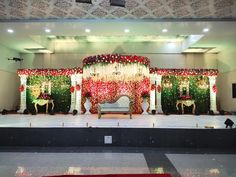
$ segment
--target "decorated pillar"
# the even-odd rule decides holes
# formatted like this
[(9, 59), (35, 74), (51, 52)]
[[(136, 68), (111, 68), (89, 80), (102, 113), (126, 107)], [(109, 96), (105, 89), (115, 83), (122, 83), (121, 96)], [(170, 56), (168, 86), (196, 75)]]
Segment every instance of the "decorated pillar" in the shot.
[(77, 110), (80, 115), (81, 113), (81, 103), (82, 99), (81, 101), (82, 89), (82, 74), (77, 74), (76, 77), (76, 88), (75, 103), (75, 109)]
[(157, 75), (157, 73), (155, 79), (156, 77), (157, 92), (156, 93), (157, 107), (157, 113), (163, 113), (162, 109), (161, 100), (161, 89), (162, 91), (161, 87), (161, 83), (162, 75)]
[(71, 101), (70, 112), (69, 110), (70, 113), (74, 111), (73, 110), (75, 109), (75, 101), (76, 103), (75, 97), (76, 99), (75, 95), (76, 81), (76, 74), (72, 74), (71, 77), (71, 85), (70, 89), (71, 95)]
[(217, 109), (216, 102), (216, 94), (217, 90), (216, 85), (216, 76), (208, 76), (209, 80), (210, 88), (210, 110), (211, 110), (216, 113), (217, 111), (218, 113)]
[(150, 94), (150, 110), (149, 108), (150, 112), (152, 110), (156, 110), (155, 105), (155, 89), (156, 91), (155, 82), (155, 75), (154, 74), (150, 74), (151, 89)]
[(20, 83), (21, 81), (20, 90), (21, 94), (20, 95), (20, 109), (18, 111), (19, 113), (23, 113), (26, 108), (26, 95), (27, 79), (27, 75), (19, 75), (20, 77)]

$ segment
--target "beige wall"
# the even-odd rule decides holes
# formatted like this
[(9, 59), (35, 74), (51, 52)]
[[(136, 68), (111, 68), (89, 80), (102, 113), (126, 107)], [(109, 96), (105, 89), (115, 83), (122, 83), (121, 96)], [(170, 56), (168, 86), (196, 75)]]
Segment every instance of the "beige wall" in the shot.
[[(139, 55), (146, 56), (150, 59), (151, 63), (151, 67), (166, 68), (217, 68), (217, 54), (141, 54)], [(71, 68), (79, 66), (82, 67), (82, 60), (86, 57), (95, 54), (67, 54), (61, 53), (59, 54), (23, 54), (21, 55), (24, 60), (22, 64), (23, 69), (24, 68)]]
[(19, 78), (16, 73), (16, 69), (20, 68), (20, 62), (16, 62), (8, 59), (9, 58), (15, 57), (19, 57), (19, 53), (15, 51), (0, 45), (0, 51), (1, 55), (0, 62), (0, 83), (1, 87), (0, 88), (0, 111), (2, 111), (2, 109), (12, 110), (16, 108), (19, 104), (19, 98), (20, 100), (19, 93), (19, 89), (18, 89), (20, 84), (19, 82)]
[(11, 110), (15, 110), (18, 105), (19, 105), (20, 99), (19, 86), (20, 84), (18, 76), (17, 77), (16, 73), (3, 71), (0, 70), (0, 77), (1, 75), (0, 83), (1, 87), (0, 88), (0, 98), (1, 96), (0, 103), (0, 109), (1, 111), (4, 109)]
[(232, 98), (232, 83), (236, 83), (236, 70), (234, 70), (234, 71), (222, 73), (220, 73), (217, 80), (218, 94), (219, 105), (219, 109), (222, 109), (228, 111), (236, 111), (236, 98)]
[(218, 101), (219, 109), (222, 109), (228, 111), (236, 111), (236, 98), (232, 98), (232, 83), (236, 83), (236, 62), (235, 55), (236, 57), (236, 52), (234, 47), (230, 47), (225, 49), (221, 52), (218, 55), (219, 60), (218, 61), (218, 68), (220, 72), (220, 73), (217, 79), (218, 95), (217, 93), (218, 99)]

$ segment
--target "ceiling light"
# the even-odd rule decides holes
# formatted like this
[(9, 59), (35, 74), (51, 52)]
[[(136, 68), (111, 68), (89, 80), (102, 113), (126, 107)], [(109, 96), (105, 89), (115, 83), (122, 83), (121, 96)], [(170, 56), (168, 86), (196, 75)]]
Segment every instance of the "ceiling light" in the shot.
[(7, 32), (10, 33), (14, 33), (14, 30), (12, 29), (7, 29)]
[(129, 33), (131, 31), (128, 29), (124, 29), (125, 34), (126, 33)]
[(76, 0), (77, 3), (87, 3), (92, 4), (92, 0)]
[(204, 32), (208, 32), (210, 30), (208, 28), (204, 28), (203, 31)]
[(46, 34), (47, 33), (50, 33), (52, 31), (49, 29), (45, 29)]
[(125, 0), (110, 0), (110, 5), (112, 6), (116, 6), (125, 7)]
[(163, 29), (162, 32), (165, 33), (169, 31), (167, 29)]
[(85, 29), (86, 34), (87, 33), (90, 33), (92, 31), (89, 29)]

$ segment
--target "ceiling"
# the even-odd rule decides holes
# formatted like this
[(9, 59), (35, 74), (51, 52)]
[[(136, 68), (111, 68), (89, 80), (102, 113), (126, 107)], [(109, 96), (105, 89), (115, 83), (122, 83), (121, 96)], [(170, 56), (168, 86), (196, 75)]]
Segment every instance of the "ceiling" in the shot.
[[(191, 47), (189, 51), (194, 51), (193, 48), (197, 48), (197, 51), (206, 51), (219, 52), (228, 47), (236, 46), (236, 33), (234, 29), (236, 29), (236, 1), (232, 0), (126, 0), (126, 8), (110, 6), (109, 0), (92, 0), (92, 4), (76, 3), (75, 0), (0, 0), (0, 43), (5, 46), (16, 50), (23, 53), (34, 52), (26, 49), (43, 48), (50, 50), (50, 44), (53, 39), (71, 39), (82, 40), (89, 43), (91, 39), (101, 40), (101, 42), (107, 42), (111, 40), (115, 42), (142, 42), (147, 42), (148, 38), (152, 42), (173, 41), (179, 40), (180, 36), (188, 43), (187, 47)], [(5, 31), (10, 28), (15, 31), (12, 35)], [(44, 32), (46, 28), (52, 29), (50, 34)], [(205, 33), (201, 30), (205, 28), (209, 28), (209, 32)], [(86, 28), (92, 29), (90, 33), (85, 32)], [(161, 32), (164, 28), (168, 29), (167, 33)], [(124, 33), (124, 29), (129, 29), (130, 33)]]
[(92, 4), (80, 3), (76, 3), (75, 0), (0, 0), (0, 20), (25, 19), (23, 20), (36, 19), (102, 19), (165, 19), (170, 18), (179, 19), (186, 18), (190, 19), (207, 18), (219, 19), (230, 18), (236, 18), (236, 0), (126, 0), (126, 8), (110, 6), (109, 0), (92, 0)]

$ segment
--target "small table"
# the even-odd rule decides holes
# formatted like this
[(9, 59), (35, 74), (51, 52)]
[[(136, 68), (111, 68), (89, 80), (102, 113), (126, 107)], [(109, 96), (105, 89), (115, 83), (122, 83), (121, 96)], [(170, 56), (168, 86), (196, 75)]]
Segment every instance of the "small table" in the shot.
[(38, 109), (37, 106), (40, 105), (41, 106), (46, 105), (46, 113), (48, 113), (48, 104), (52, 104), (52, 111), (54, 108), (54, 100), (50, 99), (51, 100), (37, 99), (33, 101), (36, 113), (38, 113)]
[(178, 104), (181, 104), (182, 114), (184, 114), (184, 105), (188, 107), (192, 106), (193, 105), (192, 113), (194, 114), (195, 112), (196, 105), (195, 104), (195, 100), (192, 100), (189, 99), (185, 100), (177, 100), (176, 105), (177, 110), (179, 110), (178, 106), (180, 105)]

